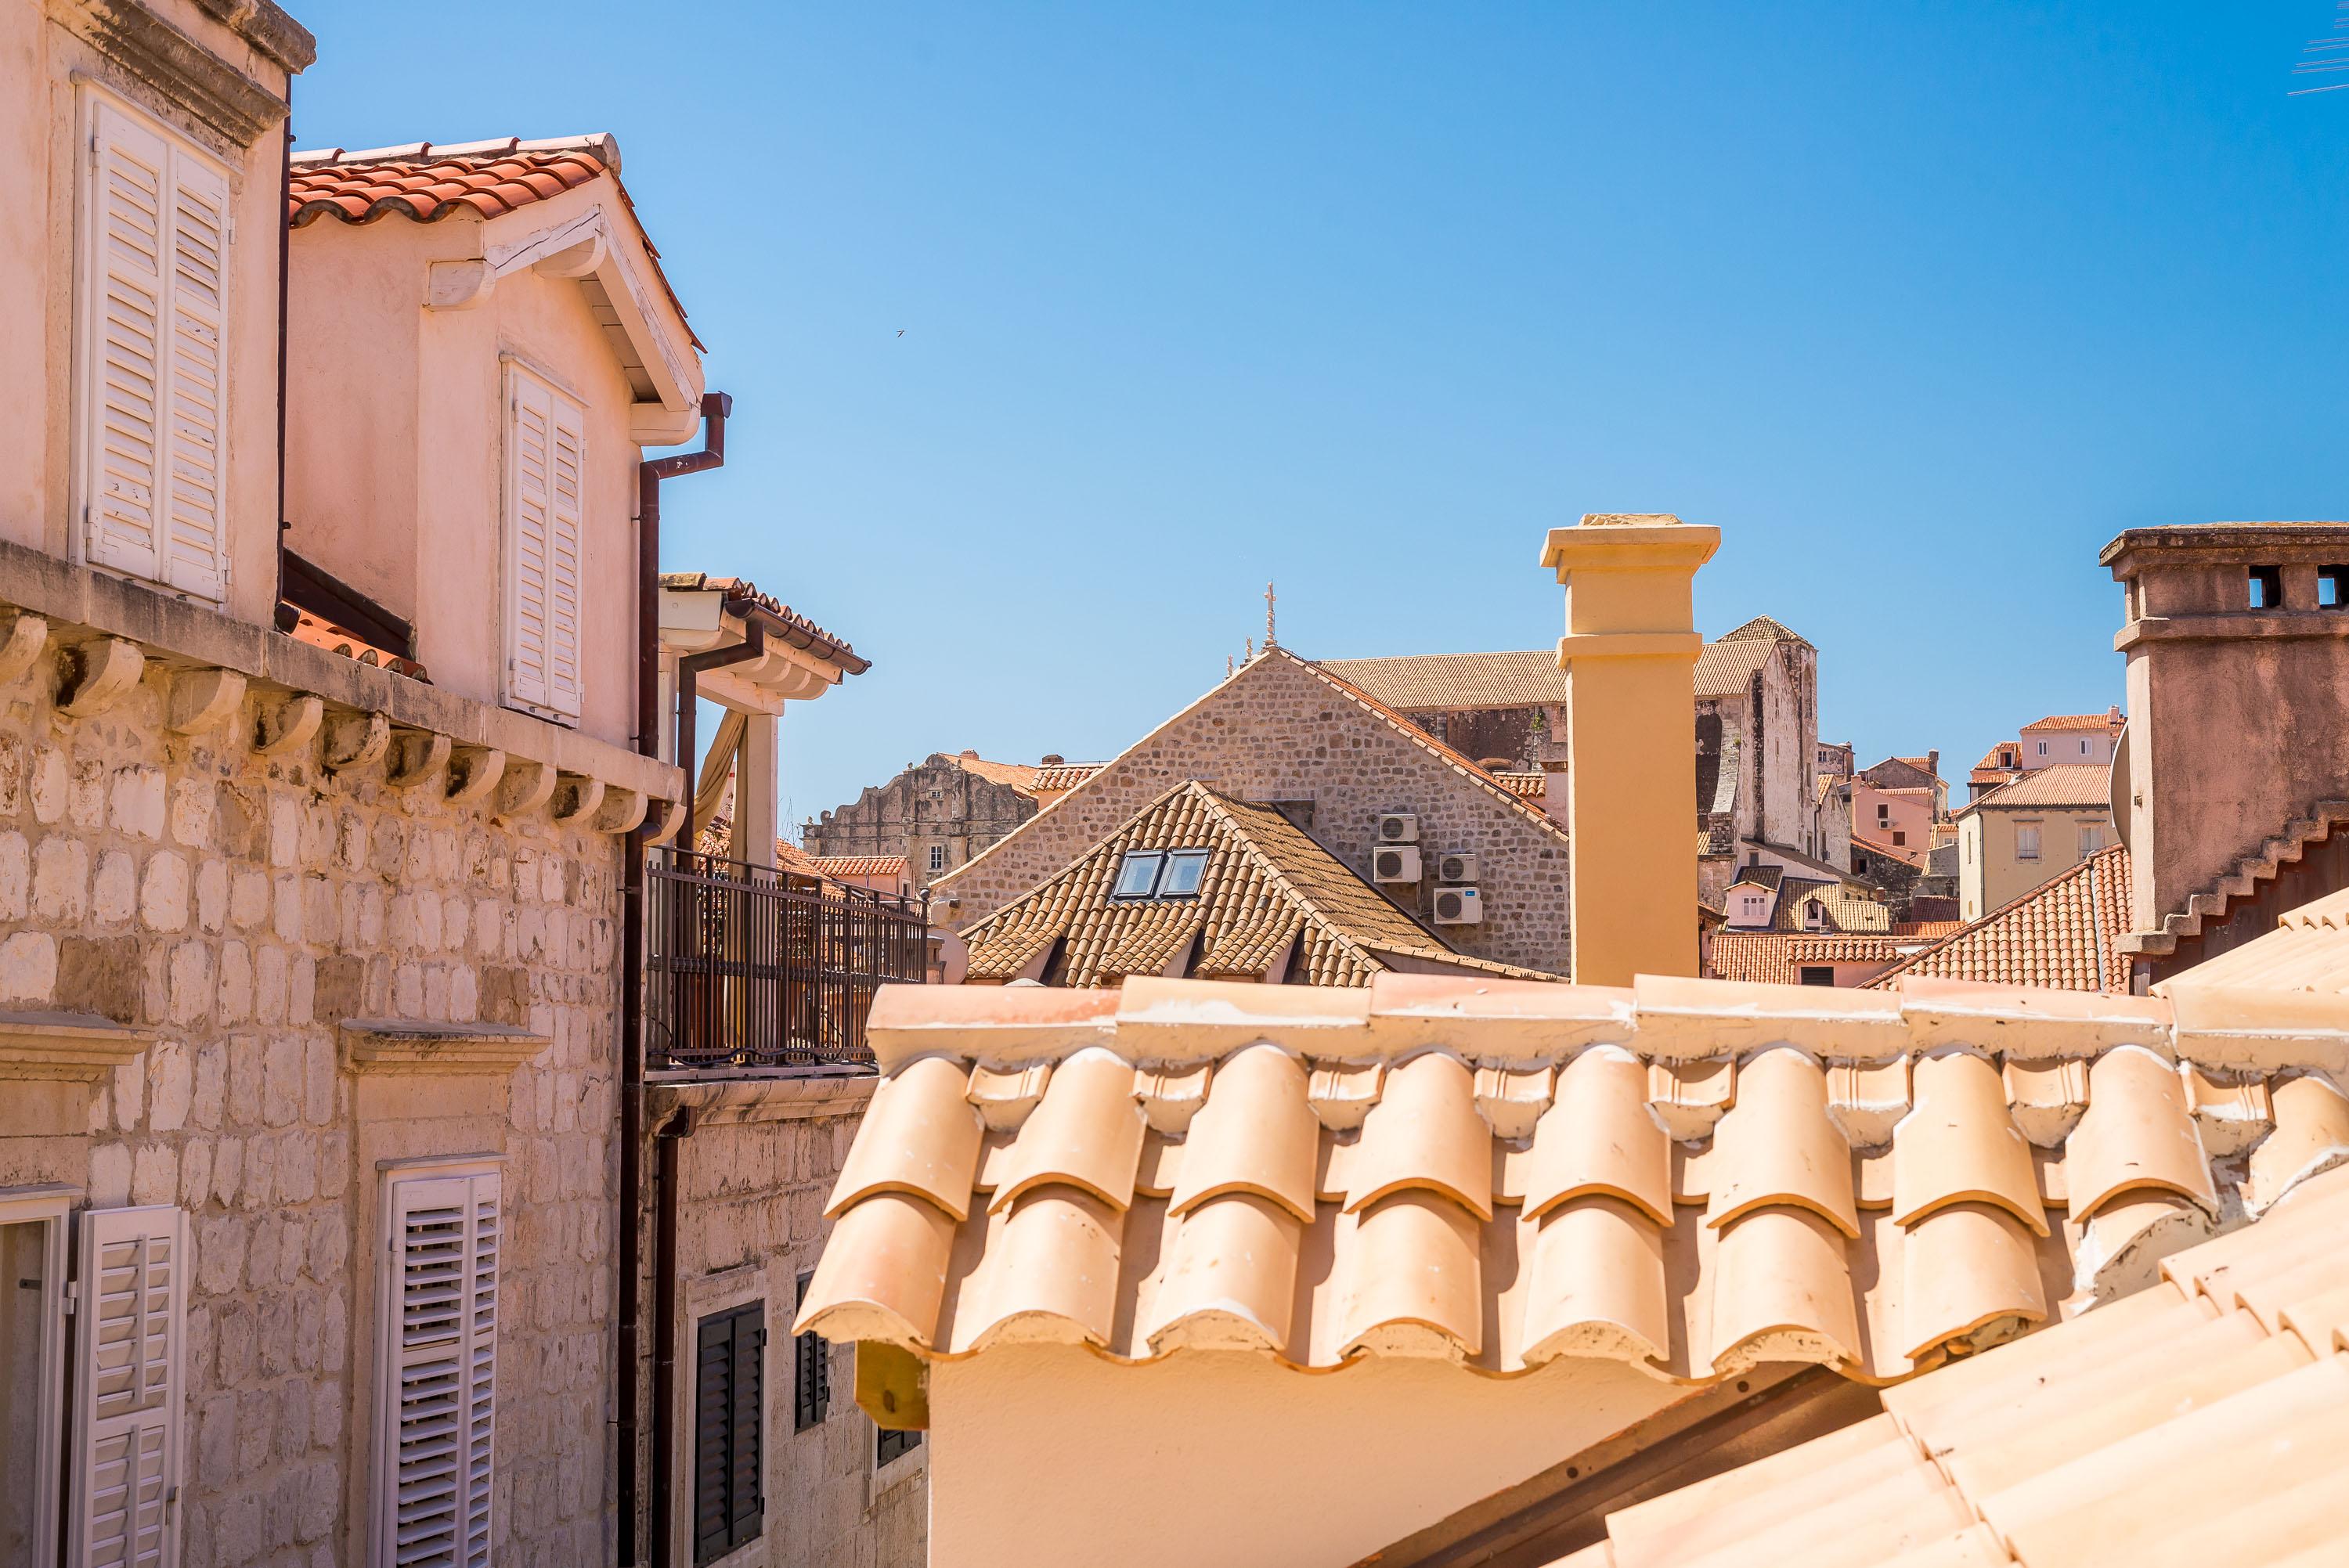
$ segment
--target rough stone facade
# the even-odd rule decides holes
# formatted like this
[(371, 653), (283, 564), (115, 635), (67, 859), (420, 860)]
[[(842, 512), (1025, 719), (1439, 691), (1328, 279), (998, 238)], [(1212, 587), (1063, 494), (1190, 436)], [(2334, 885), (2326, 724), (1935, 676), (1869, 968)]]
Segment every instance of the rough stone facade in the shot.
[(1284, 806), (1318, 842), (1367, 880), (1379, 814), (1404, 810), (1417, 815), (1424, 877), (1418, 884), (1380, 884), (1384, 892), (1424, 921), (1432, 911), (1436, 854), (1464, 849), (1478, 853), (1484, 923), (1433, 928), (1453, 946), (1472, 955), (1564, 975), (1570, 964), (1568, 845), (1563, 829), (1418, 735), (1409, 723), (1367, 703), (1283, 648), (1261, 655), (936, 889), (933, 921), (962, 929), (1056, 873), (1166, 789), (1191, 779), (1239, 799)]
[(905, 855), (910, 878), (925, 886), (957, 870), (1037, 814), (1039, 804), (1031, 793), (967, 767), (961, 758), (937, 752), (879, 787), (866, 787), (856, 801), (827, 811), (803, 825), (802, 848), (812, 856)]
[[(823, 1419), (802, 1429), (796, 1421), (795, 1371), (802, 1346), (790, 1336), (801, 1280), (812, 1272), (832, 1223), (822, 1214), (876, 1080), (860, 1076), (658, 1087), (652, 1091), (656, 1125), (673, 1103), (696, 1105), (696, 1128), (680, 1150), (678, 1245), (680, 1367), (690, 1367), (697, 1321), (713, 1313), (762, 1302), (767, 1332), (764, 1464), (767, 1508), (762, 1534), (719, 1561), (726, 1568), (913, 1568), (926, 1559), (926, 1451), (920, 1449), (884, 1469), (877, 1464), (877, 1429), (854, 1401), (854, 1351), (812, 1338), (808, 1349), (829, 1361), (831, 1397)], [(689, 1472), (678, 1476), (678, 1563), (693, 1560), (685, 1523), (691, 1511)], [(678, 1431), (691, 1432), (689, 1379), (680, 1377)]]
[[(496, 1556), (505, 1563), (555, 1566), (603, 1561), (611, 1532), (608, 1504), (618, 850), (611, 837), (447, 803), (437, 788), (392, 789), (379, 767), (339, 774), (320, 768), (316, 749), (275, 759), (254, 755), (248, 708), (208, 734), (173, 735), (163, 725), (170, 672), (157, 669), (103, 715), (76, 719), (55, 706), (59, 655), (51, 651), (0, 696), (0, 1009), (88, 1012), (154, 1031), (153, 1044), (88, 1092), (83, 1125), (36, 1127), (27, 1116), (0, 1118), (0, 1187), (58, 1181), (81, 1188), (91, 1207), (177, 1203), (190, 1213), (193, 1252), (186, 1321), (184, 1561), (189, 1568), (236, 1563), (355, 1564), (365, 1561), (383, 1160), (481, 1154), (502, 1157), (505, 1212), (497, 1377)], [(350, 1018), (503, 1023), (546, 1040), (529, 1059), (495, 1077), (355, 1073), (336, 1026)]]

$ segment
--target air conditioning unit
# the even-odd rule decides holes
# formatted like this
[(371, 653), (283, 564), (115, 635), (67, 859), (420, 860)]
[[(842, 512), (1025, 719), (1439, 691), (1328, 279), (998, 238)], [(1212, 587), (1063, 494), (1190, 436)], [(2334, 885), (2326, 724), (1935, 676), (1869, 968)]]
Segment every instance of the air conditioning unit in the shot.
[(1373, 880), (1381, 883), (1417, 882), (1422, 877), (1420, 851), (1413, 845), (1381, 846), (1373, 850)]
[(1438, 881), (1449, 883), (1473, 883), (1480, 880), (1478, 858), (1475, 852), (1456, 851), (1444, 853), (1438, 860)]
[(1482, 923), (1482, 905), (1478, 890), (1472, 886), (1439, 888), (1434, 895), (1433, 920), (1437, 925), (1476, 924)]
[(1417, 820), (1414, 814), (1407, 812), (1381, 813), (1378, 819), (1377, 838), (1381, 844), (1410, 844), (1417, 842), (1419, 836)]

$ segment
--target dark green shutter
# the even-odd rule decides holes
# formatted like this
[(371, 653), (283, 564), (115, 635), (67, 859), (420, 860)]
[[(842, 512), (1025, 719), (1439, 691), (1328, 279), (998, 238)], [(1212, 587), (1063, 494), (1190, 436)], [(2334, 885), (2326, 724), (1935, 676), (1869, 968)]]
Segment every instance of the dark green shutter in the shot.
[(761, 1533), (763, 1508), (762, 1470), (764, 1304), (757, 1303), (703, 1319), (697, 1325), (694, 1464), (694, 1560), (698, 1564), (714, 1561)]
[[(828, 1414), (829, 1390), (829, 1344), (813, 1332), (797, 1335), (794, 1344), (794, 1385), (795, 1430), (804, 1431), (824, 1421)], [(800, 1301), (804, 1303), (812, 1275), (802, 1274), (798, 1282)]]

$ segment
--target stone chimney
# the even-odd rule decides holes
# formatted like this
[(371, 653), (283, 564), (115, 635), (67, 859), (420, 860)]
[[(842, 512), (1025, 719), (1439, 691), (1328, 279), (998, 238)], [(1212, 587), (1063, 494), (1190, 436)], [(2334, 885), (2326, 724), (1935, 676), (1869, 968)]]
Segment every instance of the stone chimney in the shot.
[(1578, 526), (1550, 531), (1542, 560), (1565, 587), (1566, 628), (1557, 658), (1568, 677), (1567, 769), (1564, 783), (1570, 844), (1572, 979), (1584, 984), (1628, 985), (1635, 974), (1691, 976), (1697, 973), (1696, 779), (1690, 717), (1693, 667), (1702, 642), (1692, 623), (1692, 575), (1718, 547), (1718, 529), (1687, 524), (1669, 514), (1588, 514)]
[(2292, 821), (2307, 817), (2315, 802), (2349, 796), (2349, 523), (2214, 523), (2128, 530), (2106, 547), (2100, 558), (2125, 589), (2124, 624), (2114, 645), (2127, 657), (2127, 729), (2116, 767), (2116, 802), (2132, 860), (2131, 924), (2137, 934), (2155, 933)]

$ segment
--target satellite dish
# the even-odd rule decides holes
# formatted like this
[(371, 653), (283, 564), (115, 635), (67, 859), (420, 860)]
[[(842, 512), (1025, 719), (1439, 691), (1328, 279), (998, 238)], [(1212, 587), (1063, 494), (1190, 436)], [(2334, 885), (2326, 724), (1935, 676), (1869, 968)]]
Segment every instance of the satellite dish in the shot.
[(2116, 738), (2113, 758), (2109, 771), (2109, 806), (2115, 835), (2124, 849), (2133, 850), (2129, 839), (2133, 799), (2132, 725), (2125, 722), (2120, 734)]

